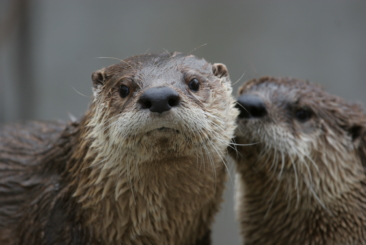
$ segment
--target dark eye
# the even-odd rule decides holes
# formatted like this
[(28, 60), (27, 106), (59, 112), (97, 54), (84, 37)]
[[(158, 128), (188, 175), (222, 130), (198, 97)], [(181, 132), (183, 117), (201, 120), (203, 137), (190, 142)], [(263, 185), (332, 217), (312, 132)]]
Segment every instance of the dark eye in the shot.
[(119, 89), (120, 96), (123, 98), (126, 98), (129, 94), (130, 91), (128, 87), (124, 85), (121, 85)]
[(301, 122), (305, 122), (309, 120), (312, 116), (312, 112), (308, 109), (302, 108), (303, 109), (298, 109), (295, 113), (295, 115), (296, 119), (300, 121)]
[(199, 81), (195, 78), (191, 80), (188, 85), (191, 90), (196, 92), (197, 90), (198, 92), (200, 84)]

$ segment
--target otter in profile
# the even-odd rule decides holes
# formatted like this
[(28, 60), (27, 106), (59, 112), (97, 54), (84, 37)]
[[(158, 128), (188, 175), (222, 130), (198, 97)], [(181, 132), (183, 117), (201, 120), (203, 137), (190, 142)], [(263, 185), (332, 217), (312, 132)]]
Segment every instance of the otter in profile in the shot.
[(93, 244), (157, 244), (161, 245), (210, 244), (210, 229), (214, 216), (220, 206), (226, 175), (223, 157), (235, 131), (235, 119), (238, 115), (227, 70), (224, 64), (210, 64), (202, 59), (177, 53), (169, 54), (164, 53), (134, 56), (92, 74), (94, 98), (89, 110), (77, 123), (33, 122), (2, 126), (0, 130), (0, 244), (16, 245)]
[(236, 211), (245, 244), (277, 245), (292, 244), (366, 244), (366, 177), (365, 173), (366, 159), (366, 117), (360, 105), (348, 103), (339, 97), (329, 94), (319, 86), (295, 79), (263, 77), (248, 82), (241, 87), (237, 104), (241, 111), (239, 117), (235, 140), (238, 145), (238, 153), (233, 151), (229, 153), (236, 161), (237, 170)]

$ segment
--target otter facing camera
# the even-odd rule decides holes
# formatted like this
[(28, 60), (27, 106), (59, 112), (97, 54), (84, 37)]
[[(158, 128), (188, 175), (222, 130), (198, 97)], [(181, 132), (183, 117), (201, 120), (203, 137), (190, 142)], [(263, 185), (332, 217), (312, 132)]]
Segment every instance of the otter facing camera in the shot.
[[(93, 244), (105, 245), (128, 244), (157, 244), (161, 245), (180, 244), (210, 244), (210, 234), (214, 216), (219, 210), (225, 186), (226, 175), (225, 154), (235, 130), (235, 120), (237, 115), (228, 77), (220, 78), (212, 74), (211, 64), (192, 55), (164, 53), (158, 54), (147, 54), (132, 56), (118, 63), (94, 72), (92, 76), (94, 97), (86, 113), (76, 122), (33, 122), (0, 125), (0, 244), (24, 244), (31, 245), (64, 243), (76, 245)], [(217, 69), (218, 74), (224, 75), (224, 69)]]

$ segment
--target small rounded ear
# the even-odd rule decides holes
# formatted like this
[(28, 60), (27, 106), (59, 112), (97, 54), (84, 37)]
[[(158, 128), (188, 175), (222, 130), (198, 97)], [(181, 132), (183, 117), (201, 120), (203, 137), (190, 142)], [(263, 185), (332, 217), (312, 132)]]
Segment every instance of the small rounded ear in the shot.
[(106, 73), (104, 68), (100, 70), (98, 70), (92, 73), (93, 88), (93, 92), (94, 96), (95, 96), (101, 92), (102, 87), (107, 79)]
[(229, 75), (228, 72), (227, 68), (224, 64), (220, 63), (216, 63), (212, 65), (212, 70), (214, 75), (220, 78), (223, 77), (227, 77)]
[(103, 86), (105, 82), (106, 78), (105, 69), (100, 69), (102, 70), (98, 70), (94, 72), (93, 72), (91, 77), (93, 82), (93, 88), (96, 89), (100, 86)]

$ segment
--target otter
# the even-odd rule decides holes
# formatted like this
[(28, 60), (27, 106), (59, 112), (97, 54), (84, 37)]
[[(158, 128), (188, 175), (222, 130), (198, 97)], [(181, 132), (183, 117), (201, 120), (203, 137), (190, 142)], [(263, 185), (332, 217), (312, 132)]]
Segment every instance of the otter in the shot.
[(119, 63), (97, 71), (92, 74), (94, 98), (87, 113), (78, 121), (69, 123), (33, 121), (2, 126), (0, 130), (0, 244), (18, 245), (93, 244), (157, 244), (161, 245), (180, 244), (210, 244), (210, 229), (215, 214), (219, 210), (226, 177), (224, 156), (235, 130), (235, 119), (238, 115), (226, 66), (218, 63), (213, 65), (192, 55), (176, 53), (138, 55), (123, 60)]
[(246, 82), (240, 89), (237, 104), (240, 111), (235, 138), (238, 152), (230, 151), (230, 155), (236, 161), (236, 212), (241, 228), (241, 233), (245, 244), (279, 245), (288, 244), (366, 244), (366, 117), (361, 105), (347, 102), (341, 98), (330, 94), (318, 85), (297, 79), (264, 77)]

